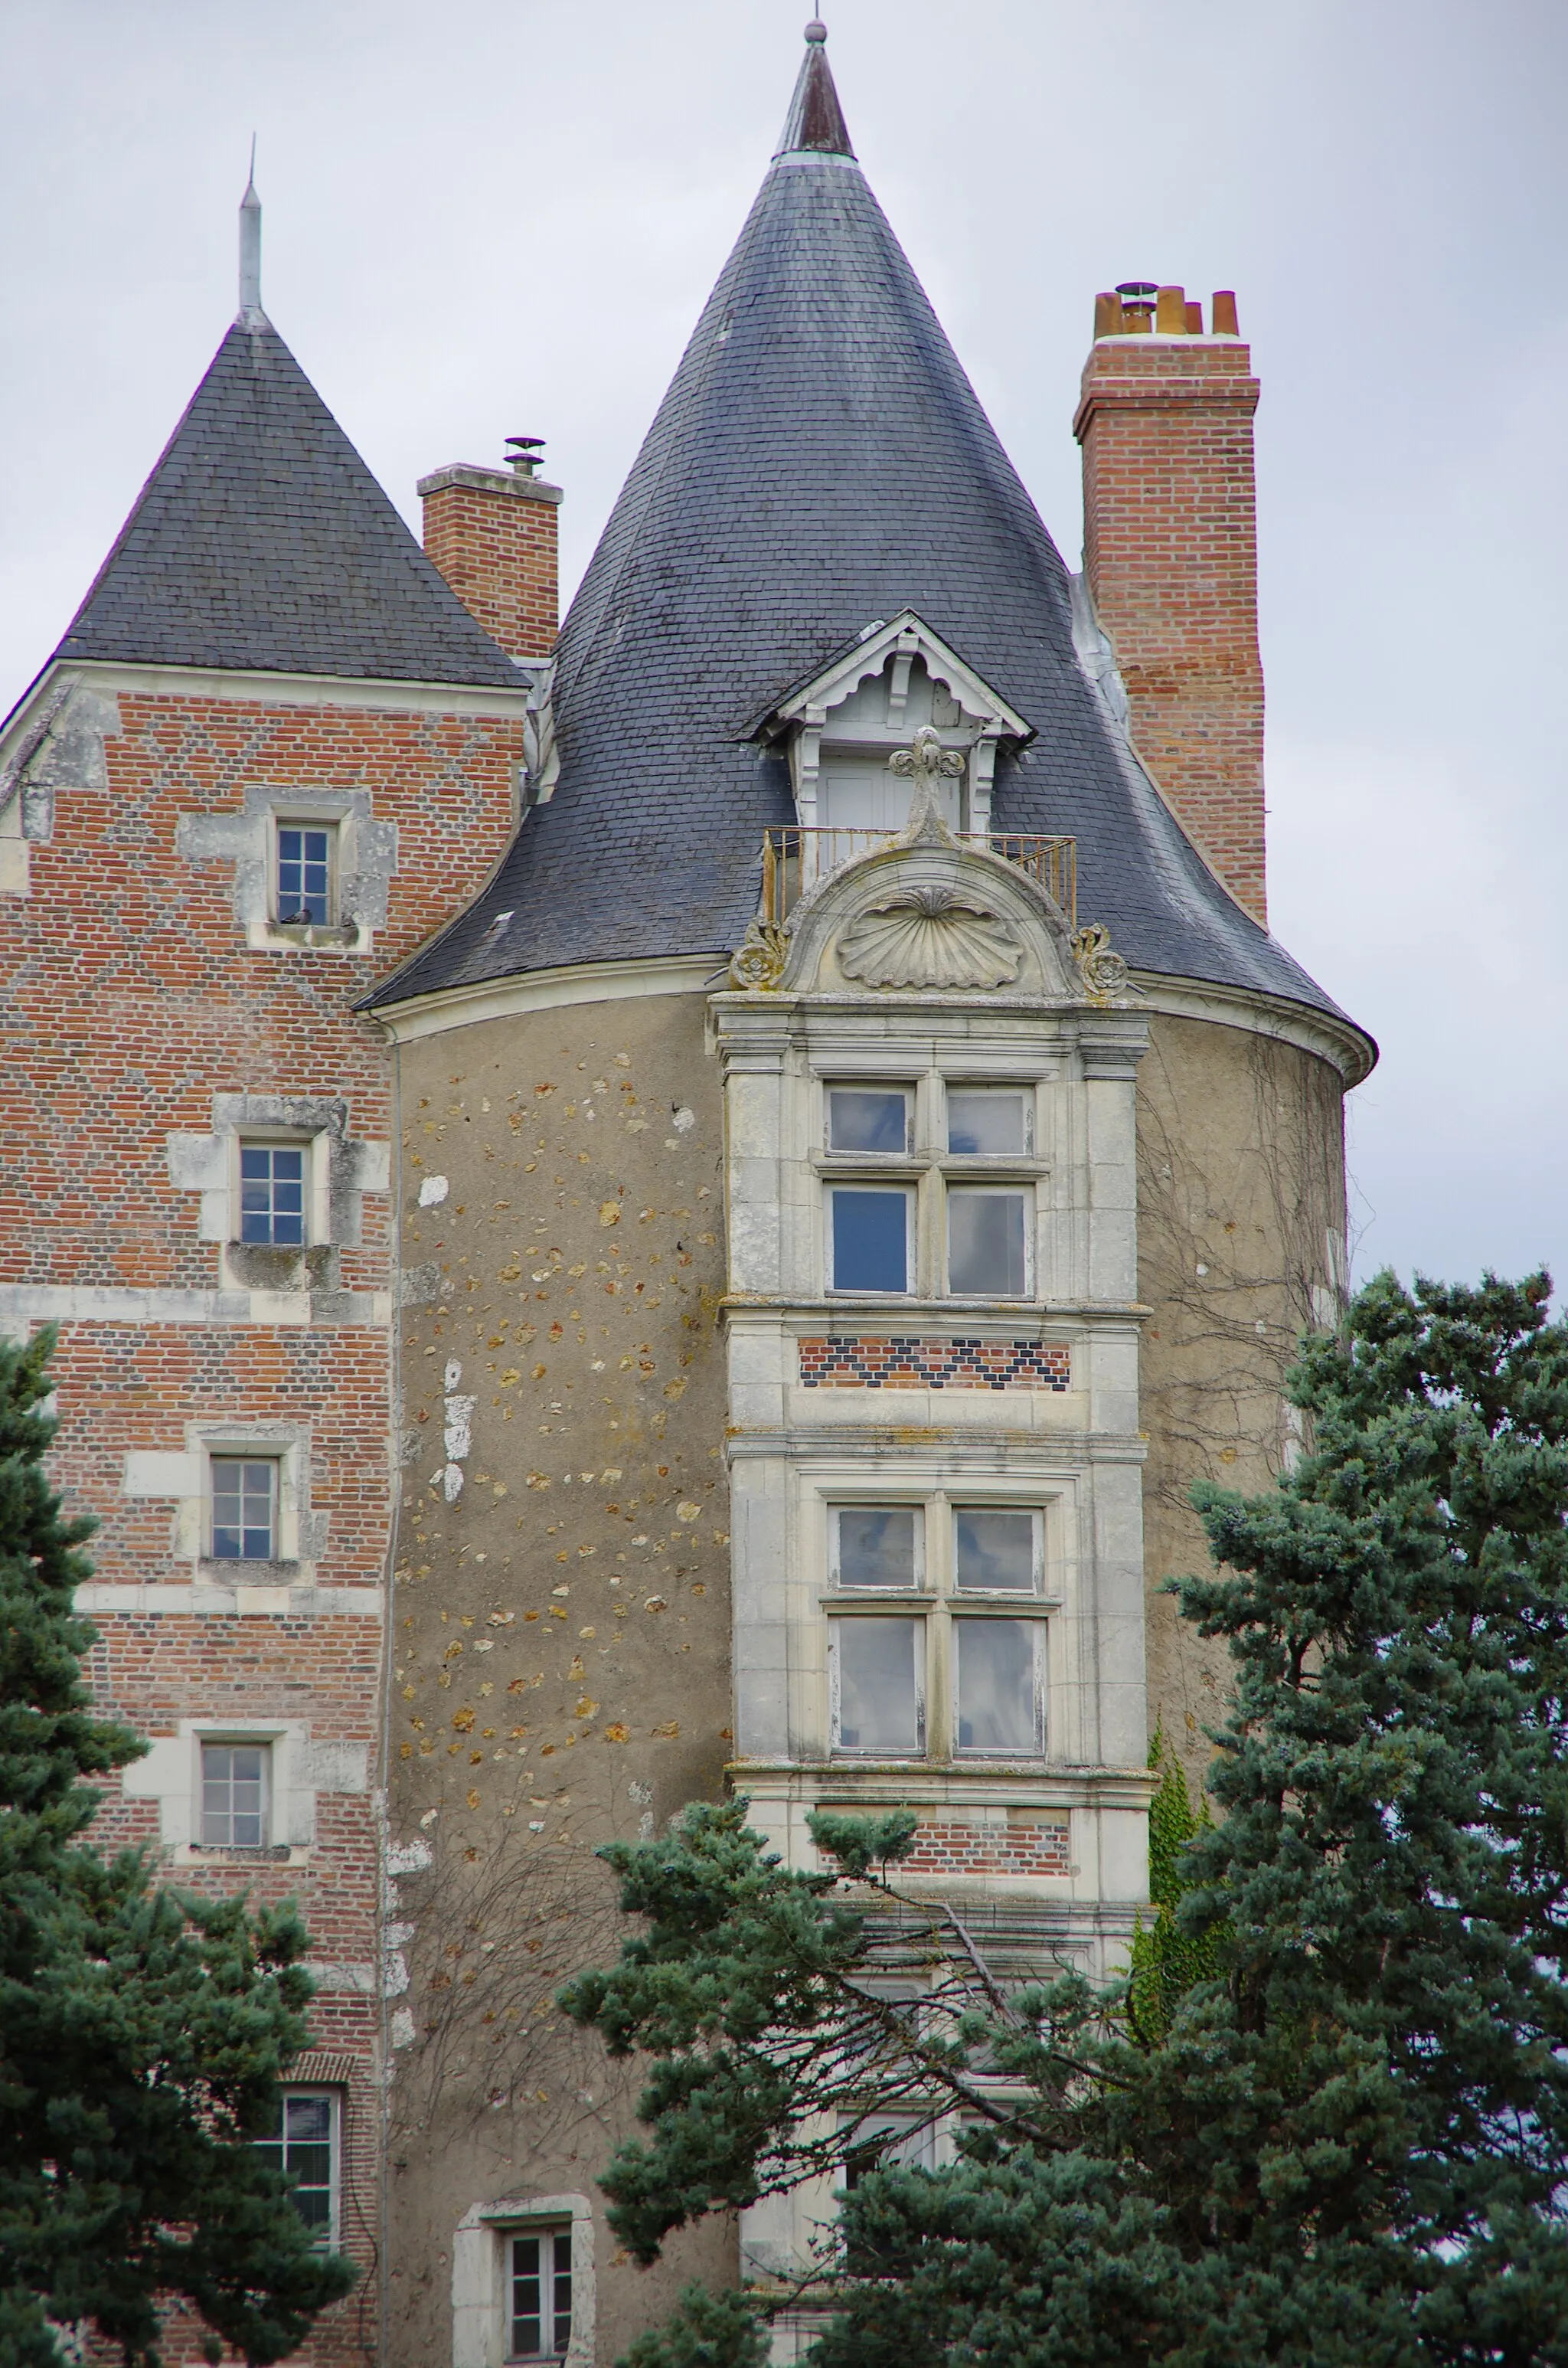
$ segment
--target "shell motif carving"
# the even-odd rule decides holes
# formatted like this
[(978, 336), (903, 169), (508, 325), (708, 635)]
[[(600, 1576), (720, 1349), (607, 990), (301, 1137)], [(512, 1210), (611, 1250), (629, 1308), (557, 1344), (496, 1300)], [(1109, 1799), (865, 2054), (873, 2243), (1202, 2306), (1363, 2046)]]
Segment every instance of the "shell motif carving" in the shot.
[(994, 914), (971, 905), (950, 888), (934, 887), (911, 890), (865, 910), (843, 931), (837, 951), (843, 973), (876, 988), (993, 988), (1013, 983), (1021, 968), (1024, 948), (1011, 928)]

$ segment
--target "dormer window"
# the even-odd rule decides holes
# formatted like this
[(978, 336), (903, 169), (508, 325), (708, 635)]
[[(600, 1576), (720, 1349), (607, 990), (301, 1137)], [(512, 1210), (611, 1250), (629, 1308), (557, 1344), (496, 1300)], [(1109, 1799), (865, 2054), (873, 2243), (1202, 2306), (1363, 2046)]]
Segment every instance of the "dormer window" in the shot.
[(890, 758), (923, 727), (933, 729), (953, 761), (937, 784), (943, 819), (955, 835), (985, 837), (991, 829), (991, 798), (996, 757), (1003, 746), (1017, 747), (1032, 736), (1031, 727), (915, 614), (906, 610), (890, 623), (879, 623), (809, 682), (800, 686), (763, 722), (763, 734), (788, 747), (799, 827), (805, 833), (832, 834), (802, 869), (817, 874), (905, 827), (910, 807), (910, 780), (891, 768)]

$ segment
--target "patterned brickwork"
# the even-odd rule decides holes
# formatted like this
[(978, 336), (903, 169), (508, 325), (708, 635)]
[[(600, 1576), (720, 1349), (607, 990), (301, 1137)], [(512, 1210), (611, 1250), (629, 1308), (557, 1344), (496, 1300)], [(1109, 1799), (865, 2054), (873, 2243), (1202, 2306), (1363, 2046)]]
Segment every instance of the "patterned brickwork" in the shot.
[(1071, 1387), (1071, 1352), (1067, 1345), (1036, 1340), (989, 1341), (975, 1338), (869, 1337), (807, 1338), (800, 1340), (801, 1377), (805, 1387), (869, 1388), (1038, 1389), (1064, 1392)]
[(425, 550), (454, 592), (495, 641), (512, 655), (540, 657), (553, 650), (558, 626), (557, 489), (500, 472), (460, 467), (440, 470), (422, 481)]
[[(0, 1182), (0, 1280), (13, 1286), (215, 1293), (225, 1285), (223, 1244), (201, 1238), (201, 1196), (171, 1175), (169, 1137), (210, 1135), (215, 1096), (245, 1093), (344, 1104), (348, 1137), (389, 1144), (394, 1133), (390, 1058), (376, 1030), (351, 1008), (370, 984), (463, 906), (508, 837), (521, 745), (516, 714), (457, 714), (408, 706), (221, 699), (189, 693), (118, 693), (118, 723), (75, 784), (56, 773), (51, 837), (31, 843), (28, 897), (0, 896), (0, 1006), (8, 1037), (0, 1107), (7, 1150)], [(390, 1292), (393, 1201), (372, 1188), (357, 1195), (358, 1227), (333, 1210), (333, 1247), (309, 1253), (312, 1321), (181, 1321), (143, 1302), (63, 1325), (55, 1365), (61, 1427), (51, 1465), (71, 1508), (99, 1519), (90, 1553), (98, 1587), (287, 1578), (275, 1565), (195, 1565), (192, 1524), (179, 1535), (179, 1497), (127, 1492), (128, 1456), (188, 1457), (188, 1426), (287, 1426), (307, 1490), (299, 1548), (319, 1588), (377, 1590), (385, 1573), (392, 1505), (391, 1341), (369, 1294)], [(150, 1738), (176, 1736), (182, 1721), (287, 1722), (318, 1768), (313, 1837), (306, 1855), (179, 1857), (171, 1878), (198, 1894), (300, 1902), (319, 1979), (312, 2034), (337, 2061), (346, 2100), (343, 2243), (369, 2271), (377, 2249), (377, 1834), (380, 1621), (339, 1612), (233, 1615), (159, 1610), (93, 1611), (99, 1636), (88, 1667), (97, 1700)], [(192, 854), (192, 823), (256, 812), (258, 798), (369, 797), (371, 823), (397, 831), (386, 919), (369, 962), (325, 950), (253, 950), (237, 907), (235, 859)], [(317, 2368), (359, 2368), (374, 2342), (373, 2282), (326, 2318), (301, 2355)], [(126, 1795), (113, 1784), (94, 1833), (100, 1845), (142, 1841), (166, 1862), (157, 1799)], [(170, 2329), (171, 2361), (198, 2359), (200, 2330), (182, 2320)]]
[(1258, 396), (1247, 346), (1230, 338), (1112, 336), (1096, 340), (1085, 370), (1075, 430), (1083, 446), (1085, 567), (1100, 620), (1112, 641), (1129, 699), (1133, 741), (1181, 822), (1238, 899), (1261, 920), (1266, 917), (1263, 765), (1264, 686), (1256, 633), (1256, 539), (1252, 420)]
[(1064, 1877), (1069, 1872), (1069, 1826), (1063, 1817), (1009, 1808), (1006, 1826), (961, 1818), (920, 1818), (913, 1850), (902, 1864), (909, 1874), (958, 1874)]

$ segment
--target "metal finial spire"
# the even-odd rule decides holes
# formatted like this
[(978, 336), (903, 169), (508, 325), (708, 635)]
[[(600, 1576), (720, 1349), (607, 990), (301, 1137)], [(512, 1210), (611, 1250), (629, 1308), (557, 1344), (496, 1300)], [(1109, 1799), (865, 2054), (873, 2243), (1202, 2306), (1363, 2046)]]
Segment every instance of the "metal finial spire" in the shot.
[(253, 133), (249, 176), (239, 211), (239, 320), (248, 326), (265, 319), (262, 312), (260, 284), (261, 255), (261, 204), (254, 184), (256, 139)]
[(835, 154), (852, 160), (854, 154), (824, 52), (828, 28), (815, 17), (804, 27), (805, 51), (785, 128), (776, 156), (801, 152)]

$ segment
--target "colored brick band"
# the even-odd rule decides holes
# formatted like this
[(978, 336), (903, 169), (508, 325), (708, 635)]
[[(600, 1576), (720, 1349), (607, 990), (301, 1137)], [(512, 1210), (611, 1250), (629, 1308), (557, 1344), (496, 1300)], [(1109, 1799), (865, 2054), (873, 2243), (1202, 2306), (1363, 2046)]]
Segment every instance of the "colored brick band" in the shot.
[(1066, 1344), (1027, 1339), (987, 1341), (976, 1338), (937, 1337), (892, 1337), (813, 1338), (800, 1340), (801, 1379), (806, 1387), (872, 1388), (1039, 1389), (1064, 1392), (1071, 1387), (1071, 1351)]

